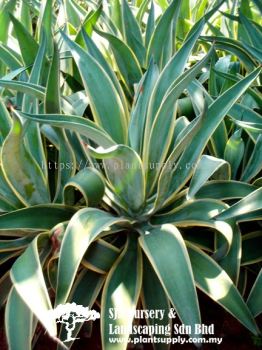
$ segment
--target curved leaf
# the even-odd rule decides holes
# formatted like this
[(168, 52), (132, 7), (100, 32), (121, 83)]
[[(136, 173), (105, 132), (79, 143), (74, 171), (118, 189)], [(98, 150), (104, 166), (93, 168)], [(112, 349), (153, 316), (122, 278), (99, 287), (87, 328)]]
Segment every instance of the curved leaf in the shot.
[[(101, 323), (102, 345), (104, 350), (126, 350), (128, 338), (129, 336), (128, 331), (116, 338), (121, 338), (121, 342), (110, 343), (109, 338), (112, 337), (112, 332), (109, 327), (122, 326), (127, 327), (127, 330), (131, 328), (133, 320), (132, 312), (136, 307), (140, 293), (142, 282), (142, 253), (136, 238), (129, 239), (122, 253), (112, 267), (107, 277), (103, 291), (101, 302)], [(118, 319), (110, 319), (110, 309), (122, 313)]]
[(252, 332), (258, 335), (258, 330), (255, 321), (237, 289), (230, 278), (222, 268), (206, 254), (199, 249), (188, 243), (187, 244), (188, 251), (192, 266), (195, 281), (198, 287), (209, 296), (217, 303), (221, 305)]
[(44, 255), (49, 254), (50, 249), (49, 234), (45, 233), (38, 235), (26, 250), (16, 261), (12, 267), (10, 275), (15, 288), (21, 298), (26, 304), (27, 306), (34, 314), (43, 325), (51, 336), (56, 336), (57, 330), (55, 319), (53, 320), (47, 317), (47, 313), (52, 307), (45, 282), (40, 260), (40, 251), (42, 250)]
[(32, 313), (14, 288), (12, 288), (7, 301), (5, 315), (5, 326), (7, 338), (8, 345), (10, 350), (15, 350), (19, 349), (23, 350), (27, 350), (31, 349), (31, 342), (33, 330), (32, 327), (33, 317)]
[[(138, 212), (142, 207), (145, 201), (145, 178), (143, 169), (143, 165), (140, 158), (137, 153), (127, 146), (122, 145), (118, 145), (107, 149), (96, 149), (88, 148), (92, 156), (99, 159), (103, 159), (105, 171), (109, 180), (114, 188), (116, 193), (124, 202), (130, 211)], [(137, 192), (133, 190), (137, 188)]]
[(107, 213), (97, 209), (91, 208), (86, 208), (80, 210), (73, 216), (68, 225), (62, 242), (58, 267), (57, 291), (56, 298), (56, 305), (65, 303), (67, 299), (80, 263), (90, 244), (102, 235), (104, 230), (108, 229), (111, 225), (128, 221), (120, 217), (114, 217)]
[(256, 211), (262, 209), (262, 188), (259, 188), (248, 195), (229, 208), (225, 210), (221, 213), (216, 216), (215, 219), (218, 220), (223, 220), (240, 216), (244, 214)]
[(40, 122), (44, 124), (48, 124), (62, 128), (69, 129), (73, 131), (77, 132), (82, 135), (93, 141), (97, 144), (103, 147), (109, 147), (114, 145), (115, 143), (111, 138), (104, 130), (88, 119), (72, 115), (47, 114), (30, 114), (18, 112), (18, 114), (25, 118)]
[(234, 181), (230, 181), (210, 181), (203, 185), (196, 194), (195, 197), (197, 199), (205, 198), (225, 200), (230, 199), (242, 198), (246, 196), (252, 192), (257, 188), (249, 184), (242, 182)]
[(146, 254), (164, 289), (175, 308), (180, 319), (183, 323), (192, 326), (192, 331), (190, 335), (198, 338), (200, 335), (194, 333), (195, 326), (193, 325), (201, 323), (197, 296), (194, 284), (193, 275), (191, 265), (184, 241), (179, 231), (172, 225), (167, 224), (151, 230), (139, 238), (139, 243)]
[(42, 204), (50, 202), (50, 197), (46, 179), (44, 178), (43, 173), (40, 167), (32, 156), (27, 150), (23, 142), (23, 131), (22, 126), (18, 118), (15, 117), (13, 123), (12, 129), (4, 143), (1, 152), (1, 158), (3, 170), (6, 180), (14, 190), (18, 198), (26, 205), (31, 204), (31, 205)]
[(36, 230), (48, 230), (57, 224), (61, 222), (69, 220), (75, 212), (76, 212), (77, 208), (55, 204), (51, 204), (47, 205), (41, 205), (33, 206), (10, 212), (6, 214), (0, 215), (0, 230), (25, 230), (29, 229)]
[(221, 170), (222, 176), (220, 177), (224, 177), (227, 181), (230, 177), (230, 171), (229, 164), (225, 161), (223, 159), (219, 159), (211, 156), (205, 155), (203, 155), (198, 163), (194, 173), (191, 179), (187, 197), (189, 199), (194, 197), (195, 195), (208, 179), (216, 172), (223, 167), (223, 174)]
[(90, 168), (84, 168), (78, 172), (75, 176), (71, 177), (64, 187), (64, 202), (69, 205), (73, 205), (75, 201), (74, 194), (74, 189), (77, 189), (83, 196), (85, 200), (87, 206), (94, 206), (98, 205), (102, 198), (104, 194), (105, 190), (105, 184), (101, 174), (96, 169)]

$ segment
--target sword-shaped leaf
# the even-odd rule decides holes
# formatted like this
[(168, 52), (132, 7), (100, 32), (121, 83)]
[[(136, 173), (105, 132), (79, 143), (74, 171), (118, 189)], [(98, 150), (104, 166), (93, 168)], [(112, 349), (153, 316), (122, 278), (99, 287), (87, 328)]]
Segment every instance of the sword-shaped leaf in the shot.
[(260, 270), (260, 272), (257, 277), (251, 290), (247, 300), (247, 304), (255, 318), (256, 317), (262, 312), (262, 302), (261, 298), (262, 290), (262, 270)]
[(213, 259), (191, 244), (187, 243), (187, 246), (192, 266), (195, 281), (197, 286), (204, 292), (229, 312), (252, 332), (257, 335), (258, 330), (252, 314), (243, 300), (239, 292), (228, 275)]
[(12, 267), (11, 272), (11, 278), (15, 288), (21, 299), (25, 302), (27, 306), (43, 325), (51, 336), (55, 337), (57, 332), (56, 321), (47, 317), (48, 311), (52, 309), (52, 305), (44, 278), (40, 260), (40, 252), (46, 256), (50, 253), (50, 249), (49, 233), (44, 233), (37, 236), (22, 255), (18, 258)]
[(184, 324), (191, 325), (192, 329), (191, 336), (198, 337), (200, 336), (194, 333), (195, 325), (201, 323), (197, 296), (194, 283), (192, 268), (184, 241), (179, 231), (172, 224), (167, 224), (157, 228), (155, 228), (147, 232), (139, 238), (140, 245), (147, 256), (162, 285), (170, 300), (174, 306), (180, 319)]
[[(129, 336), (128, 331), (120, 335), (121, 341), (122, 342), (110, 343), (110, 339), (112, 332), (111, 327), (123, 326), (130, 330), (132, 324), (134, 315), (132, 313), (136, 308), (142, 284), (142, 254), (141, 249), (135, 236), (133, 239), (128, 239), (125, 248), (117, 260), (112, 267), (107, 277), (103, 291), (101, 303), (101, 323), (102, 345), (104, 350), (126, 350), (128, 338)], [(121, 312), (120, 317), (116, 319), (111, 318), (109, 313), (113, 310)]]
[(234, 218), (242, 215), (245, 214), (251, 213), (262, 209), (262, 187), (254, 191), (230, 207), (219, 214), (214, 218), (217, 220), (223, 220), (231, 218)]
[(31, 342), (33, 334), (32, 325), (33, 320), (32, 313), (28, 307), (18, 294), (15, 288), (12, 288), (7, 301), (5, 315), (5, 326), (8, 345), (10, 350), (17, 350), (15, 349), (26, 350), (31, 349)]
[(1, 155), (2, 168), (6, 179), (20, 200), (26, 205), (30, 204), (33, 205), (48, 203), (50, 202), (50, 197), (46, 179), (44, 178), (42, 170), (35, 160), (26, 148), (23, 141), (23, 131), (21, 123), (17, 117), (14, 117), (13, 126), (11, 131), (3, 144)]
[(66, 35), (61, 32), (63, 38), (70, 49), (80, 72), (90, 103), (96, 122), (104, 128), (112, 137), (117, 143), (125, 143), (127, 135), (126, 119), (124, 109), (120, 98), (115, 88), (106, 72), (88, 52), (84, 51), (81, 47), (69, 39)]

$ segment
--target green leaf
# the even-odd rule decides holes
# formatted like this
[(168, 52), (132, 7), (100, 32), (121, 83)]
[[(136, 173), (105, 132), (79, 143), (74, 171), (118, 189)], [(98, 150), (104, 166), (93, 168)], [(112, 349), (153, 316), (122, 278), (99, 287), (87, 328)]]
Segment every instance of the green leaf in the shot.
[(178, 205), (175, 203), (172, 204), (173, 208), (172, 210), (162, 214), (156, 215), (151, 219), (152, 223), (157, 225), (165, 223), (177, 223), (181, 221), (207, 221), (211, 219), (228, 207), (226, 204), (221, 201), (213, 199), (203, 199), (195, 200), (187, 200), (180, 205)]
[(40, 6), (40, 13), (39, 13), (37, 25), (36, 30), (37, 37), (41, 42), (43, 33), (42, 29), (43, 27), (47, 38), (47, 52), (48, 56), (52, 56), (53, 46), (53, 39), (52, 26), (53, 2), (49, 0), (43, 0), (45, 1), (41, 1)]
[[(116, 193), (123, 201), (129, 211), (137, 213), (143, 207), (145, 200), (145, 179), (142, 161), (135, 151), (129, 147), (124, 145), (119, 145), (106, 149), (94, 149), (89, 146), (90, 153), (94, 158), (103, 159), (106, 174)], [(137, 188), (137, 192), (133, 190)]]
[(244, 92), (252, 82), (256, 79), (260, 72), (260, 68), (258, 68), (245, 78), (226, 91), (215, 100), (209, 107), (205, 117), (205, 128), (201, 128), (194, 137), (190, 144), (180, 158), (173, 172), (170, 174), (171, 178), (170, 188), (168, 192), (167, 197), (175, 195), (185, 184), (191, 175), (193, 169), (187, 169), (186, 164), (195, 164), (213, 133), (231, 107)]
[(142, 77), (142, 73), (137, 59), (134, 54), (128, 46), (122, 41), (115, 36), (111, 34), (97, 30), (95, 31), (109, 42), (117, 64), (119, 69), (120, 74), (123, 76), (124, 81), (129, 89), (133, 92), (134, 84), (138, 83)]
[(245, 15), (241, 12), (240, 11), (239, 16), (240, 20), (245, 29), (246, 33), (248, 36), (253, 47), (256, 48), (261, 49), (261, 33)]
[(64, 187), (64, 200), (65, 204), (69, 205), (73, 205), (75, 202), (74, 194), (74, 190), (78, 190), (81, 193), (85, 200), (86, 206), (95, 206), (99, 204), (104, 194), (105, 189), (105, 185), (104, 180), (101, 174), (96, 169), (92, 168), (84, 168), (78, 172), (75, 176), (71, 177)]
[(33, 323), (32, 313), (14, 288), (12, 288), (7, 301), (5, 312), (5, 326), (8, 345), (10, 350), (14, 350), (18, 349), (25, 350), (31, 349), (32, 329), (32, 321)]
[(104, 231), (110, 227), (111, 225), (128, 221), (120, 217), (114, 217), (107, 213), (97, 209), (91, 208), (86, 208), (78, 211), (70, 221), (65, 233), (61, 246), (58, 270), (56, 305), (65, 303), (67, 299), (80, 263), (90, 244), (95, 240), (102, 236)]
[(170, 154), (165, 163), (159, 177), (158, 181), (158, 185), (157, 194), (154, 205), (154, 212), (161, 207), (165, 199), (171, 181), (173, 164), (175, 164), (185, 149), (185, 148), (193, 139), (199, 130), (204, 126), (205, 118), (204, 119), (206, 109), (204, 108), (202, 114), (198, 117), (193, 120), (180, 134), (176, 144), (173, 150)]
[(37, 114), (17, 113), (20, 115), (30, 120), (33, 120), (45, 124), (49, 124), (54, 126), (71, 130), (77, 132), (82, 135), (93, 141), (97, 144), (103, 147), (112, 147), (115, 143), (107, 133), (103, 129), (99, 127), (93, 122), (85, 118), (80, 117), (76, 116), (52, 114)]
[[(152, 59), (146, 72), (140, 82), (137, 88), (137, 91), (135, 95), (133, 104), (131, 112), (131, 115), (128, 132), (130, 146), (140, 155), (142, 154), (143, 141), (144, 129), (146, 121), (148, 117), (148, 108), (149, 102), (151, 95), (159, 74), (158, 68), (156, 64), (155, 65)], [(147, 140), (144, 141), (147, 142)]]
[[(46, 35), (43, 34), (42, 38), (42, 42), (40, 44), (34, 63), (28, 82), (33, 84), (40, 85), (41, 83), (41, 79), (43, 71), (43, 67), (45, 62), (46, 44), (47, 40), (46, 39)], [(32, 102), (35, 100), (29, 95), (25, 94), (24, 97), (23, 101), (22, 110), (24, 112), (30, 112), (32, 106)], [(37, 100), (35, 102), (37, 105)]]
[(26, 82), (20, 81), (14, 81), (0, 80), (0, 86), (2, 86), (8, 89), (15, 90), (22, 93), (29, 94), (35, 97), (40, 100), (44, 100), (45, 96), (45, 88), (39, 85), (34, 84)]
[(251, 53), (239, 42), (236, 40), (228, 38), (215, 36), (209, 37), (210, 36), (205, 36), (200, 38), (204, 40), (205, 41), (215, 42), (215, 47), (218, 49), (225, 50), (223, 51), (228, 51), (239, 58), (243, 63), (247, 69), (248, 71), (252, 71), (256, 66), (256, 63), (253, 58)]
[(8, 212), (16, 209), (17, 208), (10, 203), (3, 197), (0, 194), (0, 212)]
[[(144, 256), (143, 263), (143, 274), (142, 297), (142, 301), (143, 309), (148, 310), (164, 310), (163, 319), (155, 317), (156, 318), (147, 318), (147, 324), (153, 326), (157, 325), (167, 327), (167, 325), (171, 325), (171, 318), (168, 317), (170, 310), (170, 304), (167, 296), (153, 268), (147, 259)], [(154, 343), (153, 345), (155, 350), (168, 350), (170, 347), (170, 345), (165, 343), (165, 338), (170, 338), (170, 335), (162, 334), (158, 336), (163, 339), (163, 343)], [(153, 340), (154, 335), (150, 336)]]
[(0, 195), (5, 203), (10, 205), (12, 206), (12, 210), (22, 208), (24, 205), (18, 198), (12, 188), (8, 183), (5, 178), (2, 167), (0, 167)]
[(12, 13), (15, 9), (17, 0), (11, 0), (10, 1), (3, 3), (5, 2), (1, 2), (0, 17), (1, 28), (0, 29), (0, 42), (2, 42), (6, 43), (8, 39), (8, 35), (10, 23), (10, 18), (9, 13)]
[(116, 75), (111, 67), (105, 58), (102, 53), (95, 44), (93, 40), (87, 35), (85, 31), (82, 31), (82, 33), (85, 43), (86, 46), (90, 55), (97, 61), (105, 71), (109, 77), (120, 97), (125, 113), (126, 117), (128, 114), (128, 108), (126, 98), (123, 91), (119, 81)]
[(246, 266), (252, 264), (259, 263), (262, 259), (261, 254), (261, 250), (262, 238), (261, 231), (254, 231), (256, 232), (251, 232), (242, 236), (242, 251), (241, 266)]
[(117, 27), (120, 32), (122, 32), (122, 16), (121, 9), (120, 0), (112, 0), (110, 5), (110, 17), (115, 26)]
[(232, 174), (232, 178), (235, 179), (236, 177), (239, 166), (243, 158), (245, 146), (243, 139), (241, 137), (241, 130), (237, 130), (229, 139), (226, 145), (225, 149), (224, 158), (231, 166)]
[(19, 10), (20, 19), (21, 23), (22, 23), (30, 34), (32, 34), (32, 24), (31, 9), (26, 2), (21, 1)]
[(195, 195), (199, 190), (212, 175), (219, 170), (220, 170), (221, 175), (222, 179), (224, 177), (225, 180), (229, 180), (230, 176), (230, 168), (228, 163), (222, 159), (219, 159), (211, 156), (205, 155), (203, 155), (198, 163), (193, 175), (191, 179), (188, 193), (187, 198), (189, 199), (194, 197)]
[(47, 316), (47, 312), (53, 308), (49, 297), (43, 274), (39, 255), (41, 250), (45, 251), (45, 256), (50, 250), (49, 234), (44, 233), (38, 235), (26, 250), (16, 261), (12, 267), (11, 272), (11, 278), (15, 288), (20, 297), (43, 325), (51, 336), (56, 336), (57, 329), (55, 320), (49, 319)]
[(255, 318), (256, 317), (262, 312), (262, 303), (261, 299), (262, 287), (262, 270), (260, 270), (260, 272), (257, 277), (251, 290), (247, 300), (247, 304)]
[[(144, 159), (149, 166), (147, 170), (147, 192), (150, 193), (153, 189), (155, 184), (158, 179), (158, 175), (160, 171), (168, 152), (169, 147), (173, 136), (175, 124), (176, 112), (176, 103), (180, 95), (190, 82), (201, 70), (207, 63), (214, 51), (211, 49), (204, 59), (182, 74), (178, 79), (174, 81), (164, 98), (159, 108), (149, 131), (150, 123), (147, 123), (145, 133), (146, 140), (148, 140), (144, 145)], [(160, 167), (155, 167), (157, 166), (150, 167), (151, 164), (155, 165), (160, 163)], [(155, 141), (160, 138), (163, 142), (157, 142)]]
[(257, 139), (255, 145), (254, 149), (249, 160), (241, 177), (241, 181), (249, 182), (261, 171), (262, 165), (262, 135), (260, 134)]
[[(228, 220), (227, 223), (231, 226), (233, 235), (230, 247), (226, 255), (222, 256), (217, 259), (216, 252), (212, 257), (217, 260), (219, 260), (219, 264), (225, 271), (236, 285), (237, 285), (239, 278), (241, 260), (242, 244), (242, 235), (239, 227), (237, 223), (233, 220)], [(215, 242), (216, 251), (223, 251), (223, 247), (225, 243), (225, 238), (221, 235), (216, 235)]]
[[(126, 119), (125, 114), (121, 100), (109, 77), (99, 64), (94, 60), (90, 54), (86, 52), (79, 46), (69, 39), (66, 35), (61, 32), (61, 34), (66, 43), (70, 48), (83, 80), (84, 84), (96, 122), (104, 128), (112, 137), (117, 143), (125, 143), (127, 134)], [(101, 95), (104, 98), (101, 100)]]
[(7, 298), (12, 288), (12, 283), (10, 278), (10, 274), (8, 270), (6, 273), (1, 276), (0, 281), (1, 294), (0, 297), (0, 308), (2, 308), (6, 303)]
[(78, 28), (80, 26), (83, 19), (83, 16), (82, 11), (80, 12), (77, 5), (78, 4), (71, 0), (65, 0), (63, 3), (66, 12), (67, 20), (70, 24), (71, 24), (76, 28)]
[(22, 126), (18, 118), (14, 116), (13, 126), (11, 131), (3, 145), (1, 155), (1, 161), (6, 179), (15, 192), (18, 198), (26, 205), (30, 204), (33, 205), (46, 203), (50, 202), (50, 198), (47, 183), (39, 166), (25, 147), (23, 141), (23, 133)]
[(29, 235), (21, 238), (14, 239), (0, 240), (0, 250), (1, 252), (5, 251), (9, 251), (18, 250), (25, 248), (32, 240), (34, 236), (29, 234), (27, 234)]
[(242, 182), (234, 181), (210, 181), (206, 183), (203, 187), (199, 189), (195, 196), (196, 199), (205, 198), (225, 200), (229, 199), (233, 199), (242, 198), (246, 196), (256, 189), (256, 187), (249, 184)]
[[(96, 273), (92, 271), (83, 269), (79, 274), (73, 288), (72, 292), (69, 297), (69, 302), (74, 302), (78, 305), (88, 305), (90, 309), (95, 302), (101, 289), (103, 285), (104, 280), (104, 276)], [(79, 331), (84, 322), (78, 322), (75, 328), (72, 333), (72, 338), (76, 338)], [(61, 329), (59, 336), (59, 338), (63, 340), (67, 338), (67, 331), (63, 323)], [(71, 342), (67, 342), (67, 348), (70, 349), (73, 342), (72, 340)], [(62, 346), (58, 346), (57, 350), (64, 350), (64, 346), (60, 345)]]
[[(148, 17), (146, 29), (145, 40), (145, 44), (146, 48), (148, 48), (150, 41), (151, 38), (153, 34), (155, 27), (155, 6), (153, 1), (151, 1), (151, 5)], [(150, 0), (146, 1), (149, 2), (149, 1)]]
[[(57, 129), (55, 130), (59, 143), (59, 148), (58, 163), (62, 166), (57, 173), (56, 192), (54, 202), (61, 202), (63, 194), (63, 188), (66, 183), (69, 179), (75, 172), (76, 164), (74, 153), (68, 141), (64, 130)], [(46, 91), (45, 101), (45, 112), (49, 114), (54, 113), (60, 114), (61, 112), (60, 80), (60, 68), (59, 53), (58, 48), (56, 43), (54, 42), (53, 56), (51, 66), (49, 72)]]
[(194, 284), (193, 275), (190, 261), (184, 241), (179, 231), (172, 225), (167, 224), (151, 230), (139, 238), (139, 243), (146, 254), (164, 289), (175, 308), (180, 319), (184, 324), (193, 326), (190, 335), (196, 337), (200, 336), (194, 333), (195, 326), (193, 325), (201, 323), (197, 296)]
[(261, 187), (239, 201), (215, 217), (216, 220), (224, 220), (230, 218), (234, 218), (244, 214), (251, 213), (258, 210), (262, 209), (262, 187)]
[(55, 192), (54, 202), (59, 203), (63, 202), (63, 193), (64, 187), (71, 177), (75, 174), (76, 168), (76, 161), (73, 148), (72, 147), (68, 140), (65, 130), (61, 130), (57, 128), (55, 130), (59, 144), (59, 148), (58, 161), (59, 166), (57, 171), (56, 186), (56, 194)]
[(58, 48), (56, 43), (54, 41), (53, 55), (51, 64), (49, 72), (46, 90), (45, 99), (45, 112), (48, 113), (59, 114), (61, 113), (60, 90), (60, 68), (59, 53)]
[[(28, 148), (40, 167), (46, 179), (47, 177), (47, 170), (45, 166), (43, 167), (46, 163), (45, 153), (40, 131), (39, 124), (28, 121), (23, 125), (26, 130), (25, 140), (25, 144)], [(28, 82), (37, 85), (41, 83), (42, 74), (44, 73), (44, 66), (46, 62), (45, 54), (46, 50), (46, 36), (42, 35), (42, 41), (39, 47), (36, 58), (34, 62)], [(30, 94), (24, 94), (22, 105), (22, 111), (27, 112), (34, 111), (36, 114), (38, 111), (39, 103), (37, 98), (30, 96)]]
[[(6, 44), (8, 40), (8, 36), (11, 20), (10, 22), (10, 18), (9, 13), (12, 13), (15, 9), (17, 1), (15, 0), (11, 0), (6, 2), (1, 2), (0, 17), (0, 24), (1, 22), (0, 31), (0, 42), (4, 43)], [(0, 76), (4, 75), (5, 73), (5, 68), (1, 61), (0, 63)]]
[(78, 209), (72, 207), (54, 204), (47, 205), (41, 205), (33, 206), (10, 212), (0, 216), (0, 224), (1, 230), (25, 230), (29, 229), (38, 230), (48, 230), (60, 222), (66, 221), (70, 219), (76, 211)]
[[(0, 60), (3, 62), (0, 62), (0, 66), (3, 70), (4, 69), (3, 64), (3, 63), (12, 70), (15, 70), (21, 68), (22, 64), (21, 63), (17, 58), (17, 57), (13, 55), (12, 51), (8, 49), (9, 48), (2, 44), (0, 44)], [(4, 70), (3, 74), (6, 72)]]
[(113, 264), (119, 256), (121, 250), (110, 244), (106, 240), (99, 239), (91, 244), (84, 257), (82, 261), (82, 265), (89, 269), (90, 269), (101, 274), (107, 274), (111, 268)]
[(141, 66), (143, 66), (145, 58), (145, 53), (146, 55), (145, 49), (143, 43), (142, 35), (138, 23), (129, 6), (126, 0), (122, 0), (121, 2), (122, 18), (122, 23), (124, 35), (125, 40), (127, 44), (132, 50), (135, 54)]
[(223, 221), (213, 220), (216, 214), (222, 212), (224, 208), (227, 208), (227, 205), (220, 201), (208, 199), (204, 200), (200, 200), (188, 201), (179, 206), (174, 205), (174, 209), (167, 213), (154, 216), (151, 220), (152, 224), (161, 224), (170, 223), (174, 224), (179, 227), (197, 226), (204, 227), (209, 227), (221, 234), (221, 238), (223, 238), (223, 245), (221, 244), (216, 251), (213, 256), (216, 259), (220, 259), (228, 254), (232, 241), (233, 237), (233, 233), (231, 225)]
[(85, 42), (83, 38), (83, 31), (84, 30), (90, 37), (96, 24), (102, 12), (102, 5), (100, 5), (96, 11), (88, 13), (85, 20), (84, 21), (82, 27), (83, 29), (79, 30), (79, 31), (76, 36), (75, 42), (81, 46), (83, 47)]
[[(112, 267), (107, 277), (103, 291), (101, 302), (101, 323), (102, 345), (104, 350), (110, 350), (114, 349), (119, 350), (126, 350), (129, 334), (126, 332), (115, 339), (122, 337), (121, 338), (121, 342), (113, 344), (109, 341), (112, 334), (110, 327), (110, 323), (113, 329), (119, 326), (123, 326), (130, 330), (133, 320), (132, 312), (136, 307), (140, 292), (142, 281), (142, 253), (136, 238), (128, 239), (128, 240), (122, 253)], [(121, 312), (121, 316), (117, 319), (110, 319), (110, 310), (113, 309)]]
[[(242, 76), (237, 74), (237, 75), (234, 74), (224, 73), (220, 71), (216, 71), (216, 74), (226, 79), (227, 81), (227, 85), (231, 86), (233, 82), (235, 82), (239, 81), (243, 78)], [(246, 92), (256, 103), (259, 106), (261, 102), (261, 97), (260, 95), (254, 87), (250, 88), (248, 88)], [(230, 111), (231, 113), (231, 110), (235, 110), (235, 106), (236, 107), (239, 109), (241, 106), (248, 110), (248, 106), (243, 106), (243, 101), (242, 104), (235, 104)]]
[(38, 44), (32, 36), (27, 30), (22, 23), (18, 20), (11, 14), (10, 13), (10, 17), (13, 24), (17, 40), (18, 40), (19, 45), (21, 53), (24, 63), (26, 66), (30, 66), (34, 61), (35, 57), (36, 57), (39, 45)]
[(235, 317), (240, 322), (252, 332), (252, 333), (257, 334), (258, 330), (254, 319), (240, 294), (227, 274), (217, 263), (206, 254), (199, 249), (188, 243), (187, 244), (188, 251), (192, 266), (194, 277), (197, 287), (204, 292), (217, 303), (219, 304)]
[(0, 122), (1, 126), (0, 133), (0, 146), (2, 146), (2, 144), (5, 139), (10, 131), (12, 124), (12, 120), (6, 107), (1, 98), (0, 99)]
[(162, 65), (162, 57), (165, 45), (166, 37), (166, 33), (170, 32), (170, 29), (173, 24), (173, 18), (177, 18), (180, 8), (181, 4), (181, 0), (176, 1), (172, 1), (169, 6), (161, 17), (155, 29), (148, 46), (147, 55), (147, 63), (153, 55), (154, 60), (160, 68)]

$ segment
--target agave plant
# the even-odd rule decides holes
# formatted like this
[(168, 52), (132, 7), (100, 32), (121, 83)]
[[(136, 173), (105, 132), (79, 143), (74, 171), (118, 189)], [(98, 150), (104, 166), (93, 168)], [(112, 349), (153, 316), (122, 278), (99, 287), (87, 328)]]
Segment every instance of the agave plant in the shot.
[[(69, 23), (55, 35), (55, 40), (50, 37), (56, 20), (50, 17), (51, 6), (49, 1), (42, 8), (36, 32), (38, 42), (15, 16), (10, 17), (20, 49), (20, 58), (11, 51), (4, 62), (11, 70), (0, 82), (3, 96), (11, 101), (11, 117), (5, 105), (1, 102), (1, 210), (7, 213), (0, 216), (1, 235), (20, 237), (1, 241), (1, 263), (19, 256), (0, 281), (3, 292), (2, 303), (8, 297), (6, 308), (6, 332), (10, 349), (29, 349), (38, 319), (53, 338), (64, 340), (65, 328), (58, 330), (55, 322), (46, 318), (47, 311), (58, 305), (73, 302), (91, 307), (97, 300), (101, 309), (101, 337), (104, 350), (111, 349), (109, 324), (130, 327), (134, 319), (129, 311), (137, 308), (165, 310), (165, 318), (148, 321), (154, 324), (169, 324), (168, 309), (174, 307), (181, 322), (193, 326), (202, 323), (196, 287), (222, 306), (254, 334), (259, 334), (255, 318), (261, 311), (258, 295), (262, 285), (260, 272), (246, 303), (237, 288), (241, 265), (259, 261), (259, 253), (248, 257), (248, 246), (259, 240), (259, 233), (252, 232), (242, 238), (238, 222), (261, 220), (261, 183), (259, 179), (261, 168), (261, 116), (254, 111), (254, 104), (248, 106), (248, 112), (239, 116), (245, 107), (248, 96), (261, 100), (255, 85), (258, 81), (260, 70), (255, 60), (252, 67), (231, 78), (234, 64), (231, 58), (222, 57), (222, 64), (229, 60), (228, 68), (216, 73), (216, 68), (222, 65), (214, 46), (207, 51), (197, 44), (197, 58), (192, 60), (191, 56), (205, 25), (220, 5), (206, 13), (188, 30), (184, 40), (174, 32), (182, 1), (173, 1), (155, 22), (153, 5), (150, 9), (145, 36), (143, 18), (147, 5), (141, 6), (136, 18), (127, 2), (123, 1), (120, 14), (111, 9), (108, 15), (101, 7), (90, 13), (72, 1), (66, 3)], [(254, 143), (246, 152), (242, 176), (238, 171), (240, 163), (235, 150), (241, 150), (241, 129)], [(110, 42), (110, 49), (99, 50), (91, 36), (93, 24), (97, 34)], [(108, 317), (111, 308), (122, 309), (122, 318), (114, 321)], [(126, 349), (129, 335), (125, 334), (125, 341), (112, 346), (118, 349)], [(178, 50), (174, 40), (178, 37), (182, 43)], [(10, 67), (15, 57), (19, 65)], [(82, 30), (75, 30), (83, 20)], [(209, 85), (205, 84), (208, 71)], [(193, 332), (190, 337), (201, 337)], [(155, 344), (156, 350), (164, 344)], [(167, 31), (171, 35), (164, 41)], [(17, 332), (17, 322), (22, 325)]]

